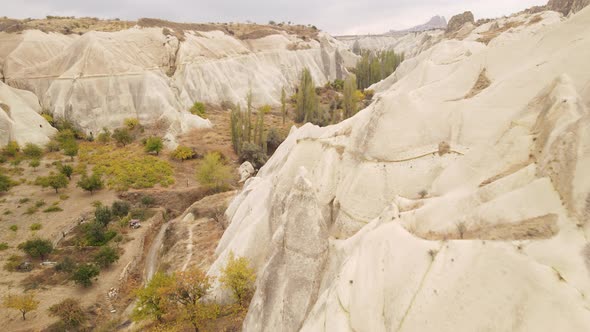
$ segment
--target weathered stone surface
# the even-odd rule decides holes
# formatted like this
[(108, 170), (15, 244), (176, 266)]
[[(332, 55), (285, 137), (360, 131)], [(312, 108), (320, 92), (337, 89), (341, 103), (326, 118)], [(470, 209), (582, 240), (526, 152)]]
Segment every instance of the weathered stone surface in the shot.
[(469, 11), (454, 16), (449, 20), (446, 31), (447, 34), (453, 33), (459, 31), (466, 23), (470, 23), (475, 25), (475, 21), (473, 13)]

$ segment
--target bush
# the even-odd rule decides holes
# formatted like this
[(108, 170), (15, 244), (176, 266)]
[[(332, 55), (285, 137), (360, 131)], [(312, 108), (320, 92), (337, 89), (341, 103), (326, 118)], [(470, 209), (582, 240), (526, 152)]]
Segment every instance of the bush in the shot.
[(16, 156), (20, 151), (20, 147), (16, 141), (9, 141), (7, 145), (3, 148), (2, 153), (4, 155), (10, 157), (16, 157)]
[(216, 152), (212, 152), (207, 154), (197, 170), (196, 175), (197, 180), (205, 187), (210, 190), (219, 191), (227, 190), (228, 189), (232, 179), (232, 171), (231, 167), (222, 163), (220, 154)]
[(83, 264), (76, 269), (72, 275), (72, 279), (78, 284), (82, 285), (83, 287), (87, 287), (91, 286), (93, 281), (100, 273), (99, 268), (92, 264)]
[(124, 120), (124, 124), (129, 130), (133, 130), (140, 127), (140, 124), (138, 119), (136, 118), (128, 118)]
[(33, 258), (39, 258), (43, 261), (53, 250), (53, 246), (51, 241), (37, 238), (38, 239), (32, 239), (18, 245), (18, 248), (25, 252), (28, 255)]
[(104, 226), (108, 225), (112, 219), (112, 213), (109, 207), (103, 206), (97, 206), (95, 210), (95, 221), (99, 223)]
[(102, 268), (106, 268), (108, 267), (119, 259), (119, 256), (116, 250), (110, 247), (106, 246), (101, 248), (99, 252), (94, 256), (94, 263), (98, 266)]
[(45, 213), (47, 213), (60, 212), (64, 210), (60, 207), (56, 205), (54, 205), (49, 207), (42, 211)]
[(57, 304), (52, 305), (49, 309), (49, 315), (53, 317), (59, 317), (63, 326), (64, 330), (76, 330), (76, 328), (82, 325), (87, 319), (86, 314), (82, 308), (78, 300), (68, 298)]
[(194, 115), (196, 115), (202, 118), (204, 118), (206, 117), (206, 113), (205, 106), (203, 103), (199, 102), (195, 102), (194, 104), (189, 111)]
[(77, 185), (79, 187), (86, 191), (88, 191), (92, 194), (94, 193), (93, 192), (101, 189), (104, 187), (104, 183), (101, 177), (98, 173), (94, 172), (92, 176), (88, 177), (85, 173), (78, 182)]
[(162, 273), (156, 273), (146, 286), (136, 291), (137, 304), (134, 309), (132, 317), (136, 321), (154, 317), (154, 318), (160, 321), (167, 311), (167, 295), (165, 290), (169, 289), (172, 285), (174, 281), (172, 277)]
[(249, 161), (257, 169), (259, 169), (267, 162), (268, 158), (266, 154), (263, 151), (261, 147), (255, 144), (249, 142), (245, 142), (242, 146), (239, 156), (241, 162)]
[(113, 132), (112, 137), (117, 143), (118, 144), (124, 146), (133, 142), (133, 138), (131, 134), (127, 128), (117, 128), (119, 129), (115, 129), (114, 134)]
[(38, 159), (34, 159), (29, 162), (29, 166), (33, 168), (34, 169), (35, 169), (40, 166), (40, 160)]
[(12, 225), (8, 228), (12, 231), (15, 232), (18, 230), (18, 226), (16, 225)]
[(130, 204), (124, 201), (114, 201), (111, 208), (113, 216), (122, 217), (127, 216), (130, 210)]
[(97, 140), (99, 143), (106, 144), (110, 141), (111, 137), (111, 133), (107, 128), (103, 128), (103, 131), (98, 135)]
[(32, 143), (27, 143), (23, 149), (23, 153), (27, 158), (32, 159), (39, 159), (43, 156), (43, 151), (41, 147)]
[(56, 152), (60, 150), (60, 145), (58, 141), (54, 139), (53, 139), (47, 143), (45, 147), (46, 151), (49, 152)]
[(0, 245), (0, 251), (3, 251), (9, 248), (8, 244), (5, 242), (1, 242)]
[(30, 228), (31, 231), (36, 231), (41, 230), (42, 226), (40, 223), (35, 223), (31, 225)]
[(0, 192), (5, 192), (9, 190), (12, 187), (13, 183), (9, 177), (3, 174), (0, 174)]
[(172, 153), (172, 157), (175, 159), (183, 161), (186, 160), (192, 159), (195, 155), (195, 154), (191, 148), (183, 146), (178, 146)]
[(236, 257), (232, 251), (230, 253), (227, 264), (221, 271), (220, 279), (219, 280), (223, 286), (225, 288), (231, 291), (238, 304), (244, 307), (248, 305), (254, 290), (254, 284), (256, 277), (254, 270), (248, 266), (250, 265), (248, 258), (242, 257)]
[(270, 154), (274, 153), (276, 150), (284, 140), (284, 139), (275, 128), (271, 128), (267, 136), (266, 141), (267, 148)]
[(145, 147), (145, 151), (148, 153), (156, 153), (156, 155), (159, 155), (159, 153), (163, 148), (163, 142), (161, 138), (157, 137), (150, 137), (146, 139)]
[(73, 174), (74, 170), (72, 166), (68, 165), (60, 165), (62, 164), (58, 165), (58, 171), (62, 174), (66, 176), (70, 181), (71, 179), (71, 175)]
[(147, 195), (143, 195), (141, 199), (141, 204), (147, 207), (151, 206), (155, 203), (155, 199), (151, 196)]
[(71, 258), (72, 257), (66, 256), (55, 265), (55, 270), (59, 272), (62, 272), (69, 273), (75, 270), (76, 266), (76, 265), (75, 261)]

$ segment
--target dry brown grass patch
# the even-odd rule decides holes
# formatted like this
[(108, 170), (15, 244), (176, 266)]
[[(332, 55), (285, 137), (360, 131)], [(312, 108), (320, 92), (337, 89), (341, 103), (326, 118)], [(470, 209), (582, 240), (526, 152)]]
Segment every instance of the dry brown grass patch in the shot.
[(480, 73), (477, 80), (474, 85), (470, 91), (470, 92), (463, 98), (468, 99), (472, 98), (480, 93), (491, 85), (491, 80), (487, 77), (487, 73), (485, 67)]

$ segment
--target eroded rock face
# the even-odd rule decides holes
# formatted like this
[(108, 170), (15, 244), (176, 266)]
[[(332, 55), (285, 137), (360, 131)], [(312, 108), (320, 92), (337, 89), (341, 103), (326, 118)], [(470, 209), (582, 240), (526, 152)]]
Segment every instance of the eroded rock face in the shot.
[(18, 34), (0, 33), (0, 61), (4, 80), (8, 85), (33, 92), (38, 97), (42, 107), (56, 117), (68, 119), (89, 133), (97, 134), (104, 127), (111, 128), (121, 126), (125, 118), (137, 118), (144, 124), (153, 124), (167, 131), (163, 134), (170, 139), (193, 128), (210, 127), (211, 123), (187, 111), (195, 101), (208, 102), (218, 104), (224, 101), (242, 103), (251, 88), (254, 105), (279, 104), (282, 87), (290, 89), (304, 68), (308, 68), (318, 86), (347, 74), (346, 68), (353, 65), (355, 57), (346, 47), (326, 34), (320, 33), (316, 39), (304, 40), (284, 32), (256, 38), (242, 40), (220, 31), (185, 31), (181, 42), (174, 34), (164, 34), (161, 28), (134, 28), (114, 32), (89, 32), (79, 36), (28, 30)]
[(567, 16), (567, 15), (576, 13), (584, 8), (590, 4), (590, 0), (549, 0), (547, 5), (547, 9), (559, 12)]
[(458, 31), (467, 23), (475, 24), (475, 21), (473, 13), (469, 11), (454, 16), (449, 20), (446, 31), (447, 34), (453, 33)]
[[(400, 67), (397, 80), (381, 87), (375, 97), (375, 102), (352, 118), (337, 125), (324, 128), (307, 125), (293, 131), (255, 178), (250, 179), (226, 212), (231, 222), (217, 249), (218, 258), (208, 273), (217, 276), (230, 251), (250, 258), (259, 275), (256, 293), (244, 325), (244, 331), (298, 330), (303, 331), (519, 331), (590, 330), (588, 311), (590, 284), (584, 254), (590, 229), (587, 221), (590, 186), (590, 147), (590, 113), (588, 109), (590, 10), (584, 10), (564, 22), (556, 13), (541, 16), (543, 21), (527, 25), (530, 15), (510, 19), (522, 21), (518, 29), (506, 30), (488, 44), (476, 41), (490, 26), (477, 28), (463, 40), (444, 40)], [(290, 233), (325, 265), (320, 271), (303, 259), (288, 259), (287, 239)], [(490, 82), (478, 94), (465, 98), (480, 79), (483, 67)], [(292, 188), (305, 188), (306, 194), (290, 194)], [(312, 285), (318, 285), (317, 297), (311, 296)], [(290, 228), (289, 221), (298, 220), (296, 228)], [(294, 310), (289, 305), (307, 306)], [(296, 271), (306, 271), (305, 279)], [(300, 177), (302, 166), (308, 171)]]

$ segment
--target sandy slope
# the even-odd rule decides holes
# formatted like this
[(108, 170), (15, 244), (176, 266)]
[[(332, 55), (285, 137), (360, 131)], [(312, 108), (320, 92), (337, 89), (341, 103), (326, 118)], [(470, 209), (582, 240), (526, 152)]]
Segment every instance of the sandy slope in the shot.
[(227, 210), (231, 222), (217, 249), (218, 258), (208, 273), (216, 275), (231, 251), (250, 257), (258, 271), (257, 289), (244, 325), (245, 331), (534, 331), (589, 331), (590, 285), (587, 250), (588, 220), (590, 214), (590, 117), (588, 110), (590, 91), (590, 7), (563, 21), (552, 12), (531, 23), (532, 15), (521, 15), (489, 43), (478, 42), (483, 28), (469, 32), (462, 40), (444, 40), (400, 67), (393, 80), (382, 82), (375, 103), (340, 125), (324, 128), (307, 125), (294, 131), (258, 175), (249, 181)]

